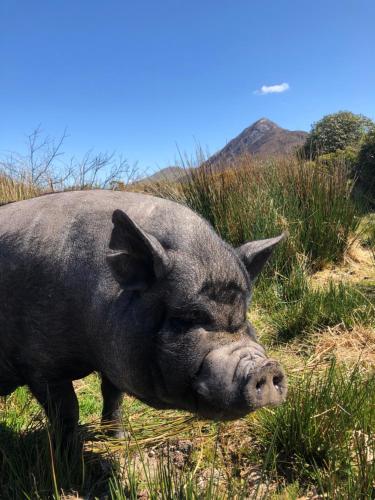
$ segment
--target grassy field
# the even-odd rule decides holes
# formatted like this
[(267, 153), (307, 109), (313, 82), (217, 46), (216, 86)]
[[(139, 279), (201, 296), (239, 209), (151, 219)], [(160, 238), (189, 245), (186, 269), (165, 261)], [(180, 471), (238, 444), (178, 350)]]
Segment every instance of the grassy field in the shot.
[[(0, 499), (92, 498), (215, 499), (219, 498), (316, 499), (321, 498), (370, 499), (375, 497), (375, 262), (375, 219), (353, 200), (351, 184), (342, 165), (328, 169), (323, 166), (289, 159), (259, 162), (243, 157), (230, 172), (191, 171), (181, 184), (165, 182), (150, 186), (131, 186), (185, 203), (207, 218), (224, 239), (237, 246), (248, 239), (270, 237), (287, 230), (289, 239), (281, 246), (257, 283), (249, 315), (269, 352), (283, 363), (288, 374), (290, 388), (287, 402), (280, 408), (262, 410), (236, 422), (215, 424), (198, 420), (182, 412), (152, 410), (131, 397), (125, 399), (123, 419), (129, 437), (121, 441), (105, 438), (98, 424), (100, 412), (99, 381), (95, 374), (75, 383), (81, 410), (83, 449), (78, 438), (66, 455), (51, 444), (51, 434), (42, 412), (23, 387), (0, 403)], [(35, 195), (38, 190), (3, 179), (0, 183), (1, 202), (5, 202)]]

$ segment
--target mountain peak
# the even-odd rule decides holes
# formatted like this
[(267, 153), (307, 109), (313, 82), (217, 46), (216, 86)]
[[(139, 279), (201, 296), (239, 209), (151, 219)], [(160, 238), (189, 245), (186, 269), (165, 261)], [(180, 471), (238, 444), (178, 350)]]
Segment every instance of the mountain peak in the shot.
[(263, 117), (259, 119), (252, 124), (251, 127), (256, 127), (260, 125), (266, 125), (274, 127), (280, 128), (276, 123), (272, 121), (265, 117)]
[(232, 161), (237, 157), (244, 154), (249, 154), (259, 156), (277, 156), (290, 153), (297, 147), (303, 144), (308, 134), (303, 131), (292, 131), (282, 128), (278, 125), (267, 118), (262, 117), (245, 129), (236, 137), (229, 142), (226, 146), (211, 157), (208, 161), (211, 165), (217, 163), (227, 163)]

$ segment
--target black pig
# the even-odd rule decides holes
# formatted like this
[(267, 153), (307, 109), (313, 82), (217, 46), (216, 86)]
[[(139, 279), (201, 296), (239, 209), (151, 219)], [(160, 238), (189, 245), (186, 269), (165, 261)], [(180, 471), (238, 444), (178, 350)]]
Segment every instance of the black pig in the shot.
[(0, 207), (0, 395), (8, 395), (19, 386), (27, 385), (51, 418), (57, 410), (66, 435), (73, 431), (78, 421), (78, 405), (72, 382), (96, 371), (102, 376), (103, 422), (119, 423), (122, 393), (130, 394), (157, 408), (180, 408), (212, 419), (231, 419), (240, 417), (262, 406), (279, 404), (285, 399), (287, 388), (283, 371), (277, 362), (267, 357), (246, 317), (253, 282), (282, 236), (248, 243), (236, 249), (223, 242), (206, 221), (183, 205), (143, 194), (104, 191), (83, 191), (48, 195)]

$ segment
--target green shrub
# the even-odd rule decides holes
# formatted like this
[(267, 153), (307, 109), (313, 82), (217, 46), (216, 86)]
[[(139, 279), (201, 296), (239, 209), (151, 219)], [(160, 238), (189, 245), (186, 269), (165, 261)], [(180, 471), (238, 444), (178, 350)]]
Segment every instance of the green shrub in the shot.
[(327, 115), (317, 122), (312, 125), (311, 131), (302, 149), (303, 153), (306, 158), (315, 158), (320, 155), (331, 153), (351, 147), (357, 148), (364, 135), (369, 131), (374, 129), (375, 125), (373, 121), (365, 116), (347, 111), (339, 111), (339, 112)]
[(375, 205), (375, 130), (373, 130), (368, 133), (364, 139), (358, 154), (358, 164), (356, 172), (358, 176), (359, 184), (362, 190), (369, 198), (372, 205)]
[(343, 165), (341, 166), (351, 174), (354, 170), (358, 160), (358, 147), (349, 146), (343, 150), (337, 150), (337, 151), (320, 155), (318, 161), (329, 169), (334, 168), (338, 165)]

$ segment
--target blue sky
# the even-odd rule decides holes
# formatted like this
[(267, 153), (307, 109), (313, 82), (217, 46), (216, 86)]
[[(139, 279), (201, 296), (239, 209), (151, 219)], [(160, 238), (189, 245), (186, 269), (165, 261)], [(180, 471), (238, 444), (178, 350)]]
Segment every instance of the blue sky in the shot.
[[(213, 153), (254, 121), (265, 115), (285, 128), (309, 130), (311, 124), (325, 114), (345, 109), (375, 117), (375, 0), (271, 0), (267, 1), (219, 0), (132, 0), (0, 0), (0, 52), (1, 62), (0, 85), (0, 155), (9, 150), (22, 151), (27, 136), (39, 123), (47, 134), (58, 137), (66, 126), (69, 136), (63, 145), (67, 155), (80, 155), (89, 149), (122, 153), (129, 161), (154, 170), (176, 162), (177, 148), (191, 155), (197, 142)], [(261, 87), (288, 84), (289, 89), (275, 93), (256, 93)]]

